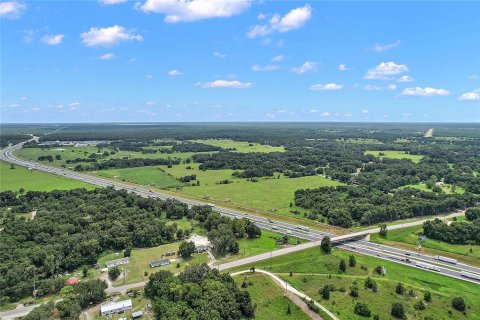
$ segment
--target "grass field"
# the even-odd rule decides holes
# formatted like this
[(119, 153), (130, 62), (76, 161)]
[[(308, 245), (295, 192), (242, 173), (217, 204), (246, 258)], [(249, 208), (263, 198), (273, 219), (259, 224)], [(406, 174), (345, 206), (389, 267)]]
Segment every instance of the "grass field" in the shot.
[(255, 143), (251, 143), (242, 141), (236, 141), (225, 139), (209, 139), (205, 140), (194, 140), (194, 142), (202, 143), (220, 147), (225, 149), (234, 148), (236, 152), (244, 153), (253, 152), (266, 152), (264, 153), (273, 152), (284, 152), (285, 150), (283, 146), (277, 147)]
[(97, 175), (102, 177), (113, 178), (123, 181), (131, 182), (143, 185), (151, 186), (155, 186), (159, 188), (173, 188), (177, 186), (184, 185), (174, 177), (166, 173), (158, 167), (150, 167), (131, 168), (119, 169), (114, 169), (104, 170), (96, 172)]
[[(180, 177), (189, 174), (196, 174), (197, 178), (200, 182), (200, 186), (187, 186), (178, 192), (199, 198), (210, 199), (225, 203), (229, 203), (241, 206), (284, 214), (288, 214), (290, 210), (299, 208), (290, 208), (290, 204), (294, 199), (294, 192), (299, 189), (306, 188), (316, 188), (321, 186), (338, 185), (342, 183), (320, 176), (312, 176), (297, 178), (287, 178), (280, 174), (280, 179), (266, 178), (259, 178), (257, 182), (251, 182), (244, 179), (239, 179), (232, 176), (233, 170), (210, 170), (204, 171), (198, 170), (198, 164), (192, 164), (192, 169), (188, 169), (183, 165), (174, 166), (171, 168), (161, 167), (167, 172), (176, 177)], [(218, 182), (225, 179), (232, 180), (231, 184), (218, 184)]]
[(17, 191), (21, 188), (24, 188), (26, 192), (31, 190), (38, 191), (64, 190), (84, 187), (88, 189), (93, 189), (95, 186), (86, 183), (65, 178), (36, 170), (29, 170), (26, 168), (19, 166), (15, 166), (15, 169), (10, 169), (10, 164), (2, 161), (0, 163), (0, 191), (4, 191), (8, 190)]
[[(411, 162), (418, 163), (419, 163), (423, 156), (419, 155), (414, 155), (408, 154), (403, 151), (388, 150), (386, 151), (367, 151), (369, 150), (365, 151), (365, 154), (371, 154), (377, 157), (383, 158), (398, 159), (409, 159), (413, 161)], [(381, 156), (380, 153), (384, 153)]]
[(346, 139), (336, 139), (336, 141), (341, 142), (356, 144), (384, 144), (380, 141), (375, 139), (365, 138), (348, 138)]
[[(432, 255), (441, 255), (451, 257), (468, 264), (480, 266), (480, 246), (470, 245), (454, 245), (428, 238), (422, 243), (422, 252)], [(386, 238), (382, 237), (378, 234), (372, 234), (369, 239), (373, 242), (400, 247), (411, 250), (416, 250), (417, 246), (419, 242), (418, 239), (420, 235), (423, 235), (423, 230), (422, 226), (416, 226), (407, 228), (392, 230), (388, 231)]]
[[(441, 184), (439, 185), (444, 193), (449, 194), (455, 193), (459, 194), (463, 194), (465, 191), (462, 187), (456, 186), (455, 187), (455, 191), (452, 191), (452, 185), (448, 184)], [(405, 187), (415, 188), (416, 189), (423, 191), (430, 192), (434, 192), (430, 189), (429, 189), (425, 183), (417, 183), (419, 184), (414, 184), (406, 185)]]
[[(412, 288), (419, 294), (426, 290), (431, 291), (434, 297), (435, 308), (427, 308), (426, 312), (436, 312), (434, 319), (448, 319), (448, 312), (451, 308), (449, 303), (452, 297), (459, 296), (463, 297), (470, 308), (467, 312), (467, 317), (463, 317), (460, 313), (453, 310), (453, 318), (480, 319), (480, 306), (477, 302), (480, 291), (480, 287), (475, 284), (448, 277), (364, 255), (355, 254), (357, 266), (353, 268), (347, 268), (347, 272), (340, 277), (350, 277), (349, 285), (357, 277), (362, 279), (369, 275), (377, 281), (381, 290), (367, 302), (372, 309), (373, 315), (384, 311), (383, 305), (389, 306), (399, 298), (391, 288), (398, 282), (403, 282), (408, 288)], [(334, 281), (339, 273), (338, 265), (341, 259), (348, 260), (349, 252), (334, 249), (331, 255), (323, 255), (318, 248), (313, 248), (270, 259), (228, 270), (232, 272), (248, 269), (253, 265), (259, 269), (263, 269), (280, 274), (286, 280), (290, 282), (299, 289), (315, 293), (323, 286), (324, 279), (331, 275)], [(331, 303), (335, 302), (341, 313), (340, 319), (356, 319), (352, 312), (355, 300), (347, 296), (348, 293), (337, 293), (346, 295), (344, 300), (330, 299)], [(387, 271), (385, 277), (375, 276), (373, 271), (376, 266), (384, 266)], [(317, 283), (313, 283), (310, 288), (308, 276), (321, 276)], [(301, 281), (297, 281), (288, 275), (290, 271), (298, 275)], [(383, 301), (380, 309), (374, 309), (377, 300)], [(390, 319), (388, 315), (382, 313), (379, 319)], [(412, 300), (410, 305), (406, 306), (410, 312), (413, 305), (416, 300)], [(340, 281), (337, 287), (344, 286), (348, 289), (347, 284)], [(364, 286), (361, 280), (359, 287)], [(361, 266), (365, 266), (367, 270), (362, 269)], [(307, 277), (307, 283), (302, 279)], [(317, 293), (314, 298), (319, 298)]]
[[(241, 289), (249, 292), (253, 301), (256, 306), (255, 311), (255, 319), (258, 320), (287, 319), (292, 320), (305, 320), (310, 319), (300, 308), (283, 295), (283, 290), (271, 280), (268, 276), (256, 273), (258, 274), (248, 274), (235, 276), (234, 278), (239, 287), (240, 287), (245, 278), (249, 286), (245, 289)], [(291, 310), (291, 314), (287, 314), (288, 305), (290, 305)]]

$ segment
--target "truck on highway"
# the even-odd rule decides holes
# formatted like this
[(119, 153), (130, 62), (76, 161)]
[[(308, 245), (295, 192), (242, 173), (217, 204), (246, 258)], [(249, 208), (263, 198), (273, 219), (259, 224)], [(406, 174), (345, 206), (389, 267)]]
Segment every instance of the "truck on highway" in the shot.
[(480, 274), (476, 274), (464, 271), (462, 271), (461, 274), (461, 276), (468, 278), (474, 279), (480, 281)]
[(438, 271), (440, 271), (440, 268), (434, 265), (417, 261), (416, 263), (415, 261), (415, 266), (429, 270)]
[(298, 225), (300, 226), (297, 226), (297, 229), (302, 230), (308, 232), (311, 230), (307, 227), (303, 226)]
[(457, 264), (457, 260), (456, 259), (440, 256), (436, 255), (438, 256), (434, 256), (433, 259), (438, 260), (444, 262), (455, 264)]
[(215, 204), (209, 203), (207, 203), (207, 207), (208, 206), (212, 208), (215, 208)]

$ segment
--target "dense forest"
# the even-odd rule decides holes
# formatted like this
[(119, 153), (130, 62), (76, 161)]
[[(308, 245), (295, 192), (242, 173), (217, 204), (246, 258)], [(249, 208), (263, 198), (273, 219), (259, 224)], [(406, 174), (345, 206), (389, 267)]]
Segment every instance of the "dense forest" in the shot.
[(354, 221), (369, 225), (380, 222), (448, 212), (474, 205), (480, 198), (472, 194), (439, 194), (432, 192), (427, 192), (411, 188), (405, 188), (392, 193), (386, 193), (379, 189), (373, 187), (353, 186), (339, 186), (335, 187), (323, 187), (315, 189), (301, 190), (295, 191), (295, 205), (311, 210), (308, 217), (315, 219), (326, 217), (331, 224), (346, 227), (351, 227)]
[(145, 287), (145, 295), (152, 300), (153, 309), (158, 320), (181, 319), (195, 319), (200, 320), (223, 319), (248, 319), (254, 317), (254, 307), (248, 292), (239, 289), (233, 279), (229, 274), (221, 273), (215, 269), (210, 269), (206, 264), (187, 267), (183, 272), (176, 277), (170, 271), (162, 271), (152, 274), (148, 282)]
[[(68, 191), (34, 192), (30, 191), (19, 196), (10, 191), (0, 193), (0, 208), (5, 218), (0, 238), (0, 298), (7, 296), (11, 302), (31, 294), (35, 278), (38, 295), (57, 292), (63, 287), (65, 278), (61, 276), (66, 272), (70, 272), (82, 266), (95, 264), (100, 254), (108, 250), (121, 250), (131, 247), (153, 247), (188, 237), (190, 230), (179, 230), (176, 224), (166, 224), (167, 220), (187, 218), (199, 220), (208, 232), (208, 237), (212, 242), (214, 252), (219, 255), (230, 253), (238, 253), (239, 248), (237, 239), (248, 236), (252, 238), (261, 236), (261, 230), (247, 219), (233, 220), (227, 217), (223, 217), (208, 206), (188, 208), (186, 204), (173, 200), (164, 201), (156, 199), (146, 198), (109, 188), (91, 190), (77, 189)], [(15, 215), (15, 213), (35, 211), (35, 219), (26, 219)]]

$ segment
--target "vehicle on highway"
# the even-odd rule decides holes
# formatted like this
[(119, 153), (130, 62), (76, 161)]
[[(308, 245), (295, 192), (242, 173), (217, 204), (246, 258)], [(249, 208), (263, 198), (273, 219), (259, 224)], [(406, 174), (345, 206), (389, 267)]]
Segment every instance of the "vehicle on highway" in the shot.
[(468, 278), (474, 279), (480, 281), (480, 274), (476, 274), (464, 271), (462, 271), (461, 274), (461, 276)]
[(438, 260), (444, 262), (455, 264), (457, 264), (457, 260), (456, 259), (440, 256), (436, 255), (438, 256), (434, 256), (433, 259)]
[(278, 227), (274, 226), (273, 225), (271, 229), (274, 230), (278, 230)]
[(287, 230), (286, 234), (287, 233), (289, 235), (293, 234), (292, 233), (292, 231), (291, 230)]
[(215, 208), (215, 204), (209, 203), (207, 203), (207, 207), (208, 206), (212, 208)]
[(296, 226), (298, 227), (296, 228), (304, 231), (308, 232), (311, 230), (307, 227), (303, 226), (298, 225), (300, 226)]
[(429, 270), (438, 271), (440, 271), (440, 268), (434, 265), (426, 263), (420, 262), (416, 261), (418, 262), (415, 262), (415, 266)]
[(269, 223), (274, 223), (273, 220), (269, 219), (268, 220)]

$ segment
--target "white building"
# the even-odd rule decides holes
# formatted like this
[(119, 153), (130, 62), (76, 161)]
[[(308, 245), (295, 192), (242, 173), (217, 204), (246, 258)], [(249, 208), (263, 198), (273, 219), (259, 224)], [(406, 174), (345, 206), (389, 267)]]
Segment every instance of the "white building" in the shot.
[(124, 312), (132, 309), (132, 303), (131, 299), (127, 299), (129, 300), (118, 301), (116, 302), (112, 302), (102, 305), (100, 310), (102, 316), (107, 316), (116, 313)]
[(109, 268), (121, 265), (124, 265), (130, 262), (128, 257), (120, 259), (119, 259), (106, 262), (106, 267)]

